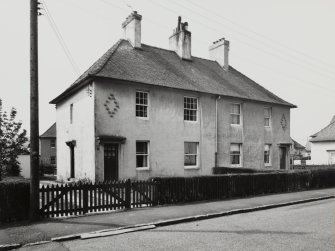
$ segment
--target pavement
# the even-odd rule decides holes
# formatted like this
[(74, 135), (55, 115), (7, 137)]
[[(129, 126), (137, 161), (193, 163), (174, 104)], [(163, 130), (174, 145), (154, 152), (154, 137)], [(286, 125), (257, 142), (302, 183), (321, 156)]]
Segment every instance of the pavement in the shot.
[(48, 241), (59, 241), (78, 238), (92, 238), (102, 236), (111, 231), (122, 233), (126, 232), (125, 229), (133, 229), (130, 231), (138, 231), (150, 228), (153, 226), (159, 226), (170, 225), (185, 222), (243, 213), (285, 206), (331, 198), (335, 198), (335, 188), (325, 189), (288, 193), (261, 196), (226, 200), (174, 205), (168, 206), (160, 206), (135, 209), (75, 217), (49, 219), (37, 223), (31, 224), (27, 222), (18, 224), (4, 225), (0, 226), (0, 250), (6, 250), (24, 245)]

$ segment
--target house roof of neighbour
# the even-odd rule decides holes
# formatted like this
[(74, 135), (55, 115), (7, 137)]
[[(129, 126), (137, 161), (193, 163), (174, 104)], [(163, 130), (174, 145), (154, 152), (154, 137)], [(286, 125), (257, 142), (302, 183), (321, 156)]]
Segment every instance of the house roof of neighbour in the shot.
[(194, 57), (190, 60), (183, 60), (173, 51), (142, 44), (142, 49), (136, 49), (126, 40), (121, 39), (76, 80), (70, 87), (49, 103), (56, 104), (73, 93), (85, 83), (89, 78), (99, 77), (122, 80), (152, 85), (193, 91), (257, 101), (288, 106), (293, 108), (297, 106), (283, 100), (230, 66), (227, 72), (215, 61)]
[(310, 142), (316, 142), (331, 141), (335, 141), (335, 117), (334, 115), (329, 125), (324, 128), (320, 131), (316, 133), (311, 136)]
[(291, 137), (292, 142), (293, 140), (293, 145), (295, 149), (305, 149), (305, 147), (293, 139)]
[(55, 123), (41, 135), (40, 138), (56, 138), (56, 123)]

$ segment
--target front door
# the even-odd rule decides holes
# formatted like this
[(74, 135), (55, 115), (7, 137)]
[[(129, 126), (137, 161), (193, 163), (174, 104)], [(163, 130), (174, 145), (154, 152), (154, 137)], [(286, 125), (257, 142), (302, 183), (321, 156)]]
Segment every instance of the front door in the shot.
[(104, 180), (118, 180), (118, 144), (104, 144)]
[(286, 169), (286, 164), (287, 148), (285, 147), (281, 147), (279, 148), (280, 150), (280, 169)]

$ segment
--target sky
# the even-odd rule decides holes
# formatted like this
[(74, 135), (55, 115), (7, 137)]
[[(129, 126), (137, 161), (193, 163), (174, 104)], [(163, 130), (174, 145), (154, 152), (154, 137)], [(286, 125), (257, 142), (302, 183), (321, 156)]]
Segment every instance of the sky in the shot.
[[(335, 1), (329, 0), (209, 0), (205, 1), (189, 0), (42, 0), (42, 14), (39, 18), (39, 78), (40, 134), (48, 129), (56, 120), (55, 106), (48, 103), (68, 87), (91, 65), (119, 39), (123, 38), (122, 23), (134, 9), (142, 16), (142, 43), (168, 49), (168, 38), (177, 24), (179, 14), (189, 25), (189, 29), (192, 33), (192, 55), (208, 59), (208, 47), (215, 41), (223, 37), (230, 41), (229, 64), (255, 81), (285, 100), (299, 106), (291, 111), (291, 137), (305, 146), (308, 137), (327, 125), (335, 113), (335, 35), (334, 31), (335, 17), (334, 13)], [(5, 109), (15, 107), (18, 112), (17, 118), (23, 121), (23, 127), (29, 131), (29, 99), (30, 95), (29, 62), (29, 0), (0, 0), (0, 97), (3, 101)]]

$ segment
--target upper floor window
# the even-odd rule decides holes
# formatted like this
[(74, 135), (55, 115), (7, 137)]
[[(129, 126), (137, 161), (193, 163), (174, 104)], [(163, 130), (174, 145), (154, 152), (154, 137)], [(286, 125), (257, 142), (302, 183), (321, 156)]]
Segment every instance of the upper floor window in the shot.
[(70, 104), (70, 124), (74, 123), (73, 122), (73, 104)]
[(241, 150), (242, 148), (242, 144), (238, 144), (234, 143), (230, 145), (230, 162), (232, 166), (241, 166), (242, 160)]
[(269, 127), (271, 126), (271, 108), (269, 107), (265, 107), (264, 110), (264, 126)]
[(264, 164), (267, 166), (271, 165), (271, 157), (270, 153), (271, 145), (269, 144), (265, 144), (264, 147)]
[(136, 141), (136, 168), (149, 168), (149, 142), (147, 141)]
[(50, 144), (50, 145), (51, 148), (55, 148), (56, 146), (56, 140), (55, 139), (51, 139)]
[(184, 166), (187, 167), (197, 167), (198, 165), (198, 153), (199, 143), (197, 142), (184, 142)]
[(148, 92), (138, 91), (136, 91), (136, 117), (147, 118), (148, 116)]
[(192, 97), (184, 97), (184, 120), (187, 121), (197, 121), (198, 105), (198, 98)]
[(230, 112), (230, 116), (231, 124), (240, 125), (241, 123), (241, 104), (231, 104)]

